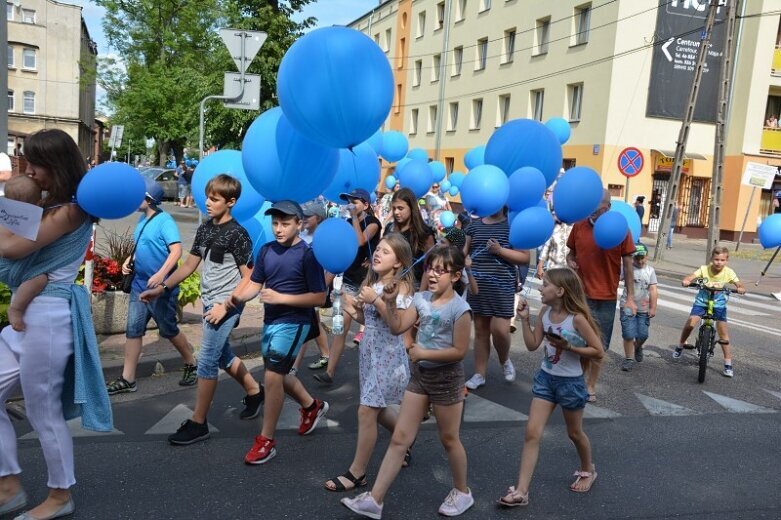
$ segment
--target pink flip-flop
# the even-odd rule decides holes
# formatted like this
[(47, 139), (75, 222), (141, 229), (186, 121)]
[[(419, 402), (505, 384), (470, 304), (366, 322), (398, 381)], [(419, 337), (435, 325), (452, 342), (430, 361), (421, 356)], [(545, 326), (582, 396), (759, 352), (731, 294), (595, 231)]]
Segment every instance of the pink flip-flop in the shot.
[[(577, 477), (576, 481), (571, 484), (570, 489), (574, 492), (581, 493), (585, 493), (589, 491), (597, 478), (598, 475), (595, 469), (592, 472), (582, 471), (579, 470), (574, 472), (574, 476)], [(590, 482), (587, 488), (580, 490), (574, 488), (579, 483), (581, 479), (585, 479), (590, 478)]]

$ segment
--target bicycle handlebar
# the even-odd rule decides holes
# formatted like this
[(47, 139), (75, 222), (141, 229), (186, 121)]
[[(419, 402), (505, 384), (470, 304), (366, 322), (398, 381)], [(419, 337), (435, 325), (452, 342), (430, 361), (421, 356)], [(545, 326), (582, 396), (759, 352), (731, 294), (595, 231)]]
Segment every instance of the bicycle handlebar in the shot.
[(737, 290), (725, 287), (721, 288), (715, 288), (705, 285), (704, 279), (694, 279), (689, 285), (689, 287), (693, 287), (705, 290), (709, 292), (716, 293), (721, 292), (738, 294)]

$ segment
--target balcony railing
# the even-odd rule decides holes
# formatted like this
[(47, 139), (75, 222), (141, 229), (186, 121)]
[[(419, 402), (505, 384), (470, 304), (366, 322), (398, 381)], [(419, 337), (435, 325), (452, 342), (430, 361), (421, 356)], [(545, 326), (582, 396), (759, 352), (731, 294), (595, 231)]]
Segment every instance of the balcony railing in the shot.
[(771, 154), (781, 155), (781, 128), (763, 128), (760, 150), (759, 152)]
[(774, 52), (773, 62), (771, 72), (772, 75), (781, 76), (781, 46), (777, 45)]

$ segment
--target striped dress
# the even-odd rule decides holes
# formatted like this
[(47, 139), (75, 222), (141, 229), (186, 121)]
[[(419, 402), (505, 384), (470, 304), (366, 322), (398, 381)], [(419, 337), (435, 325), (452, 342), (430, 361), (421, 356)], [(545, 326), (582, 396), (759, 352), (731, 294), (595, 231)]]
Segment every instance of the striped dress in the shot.
[(509, 223), (506, 219), (498, 223), (488, 224), (484, 223), (482, 219), (476, 219), (471, 222), (466, 231), (467, 236), (471, 237), (471, 245), (469, 253), (472, 257), (472, 272), (477, 282), (479, 291), (477, 295), (468, 293), (467, 300), (473, 312), (477, 315), (510, 318), (514, 317), (514, 297), (517, 280), (517, 271), (515, 266), (492, 254), (486, 248), (487, 241), (491, 238), (496, 239), (503, 248), (511, 248), (509, 241)]

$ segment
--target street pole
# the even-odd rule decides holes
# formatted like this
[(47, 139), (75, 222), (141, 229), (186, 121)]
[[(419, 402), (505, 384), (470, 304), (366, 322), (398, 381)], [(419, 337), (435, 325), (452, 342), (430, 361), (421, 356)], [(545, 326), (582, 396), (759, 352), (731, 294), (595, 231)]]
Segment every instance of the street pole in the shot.
[(663, 259), (664, 243), (667, 235), (670, 231), (670, 223), (672, 212), (678, 197), (678, 192), (685, 151), (692, 122), (706, 58), (718, 5), (718, 0), (710, 0), (703, 38), (699, 47), (692, 85), (686, 110), (684, 116), (676, 145), (673, 168), (669, 182), (662, 211), (661, 221), (659, 227), (653, 261), (659, 261)]
[(439, 90), (437, 104), (437, 113), (435, 139), (434, 160), (439, 160), (440, 158), (442, 135), (442, 126), (445, 108), (444, 104), (445, 88), (447, 65), (447, 57), (450, 35), (450, 24), (452, 4), (452, 0), (446, 0), (445, 10), (443, 24), (443, 44), (440, 62), (439, 81)]
[(750, 211), (755, 193), (756, 191), (756, 187), (752, 187), (752, 189), (742, 224), (738, 239), (736, 246), (735, 251), (738, 251), (741, 243), (744, 231)]
[(736, 8), (735, 0), (728, 0), (727, 5), (726, 33), (719, 88), (719, 96), (717, 110), (717, 118), (715, 130), (714, 161), (711, 188), (711, 199), (709, 215), (708, 241), (706, 249), (706, 264), (710, 259), (710, 253), (720, 240), (720, 217), (722, 190), (724, 175), (724, 152), (726, 137), (726, 116), (730, 102), (731, 85), (733, 68), (733, 45), (735, 32)]
[(627, 204), (629, 201), (629, 191), (630, 181), (630, 177), (627, 177), (626, 180), (625, 189), (625, 193), (624, 200)]
[[(0, 96), (0, 143), (3, 143), (2, 147), (7, 147), (8, 133), (8, 98)], [(7, 16), (0, 16), (0, 43), (2, 43), (1, 47), (8, 47)], [(0, 92), (4, 90), (7, 91), (8, 85), (8, 77), (7, 70), (4, 70), (0, 75)], [(6, 152), (8, 150), (0, 150)]]

